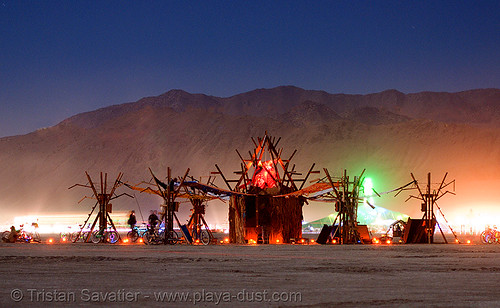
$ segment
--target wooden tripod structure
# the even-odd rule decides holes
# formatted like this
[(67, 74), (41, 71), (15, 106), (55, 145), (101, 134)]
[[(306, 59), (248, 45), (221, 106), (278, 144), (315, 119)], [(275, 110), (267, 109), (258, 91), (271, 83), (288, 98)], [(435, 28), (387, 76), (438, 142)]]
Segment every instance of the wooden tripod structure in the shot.
[[(215, 239), (204, 218), (206, 201), (216, 199), (216, 197), (207, 196), (207, 192), (203, 191), (198, 184), (193, 178), (188, 176), (189, 168), (179, 182), (176, 178), (172, 178), (171, 169), (167, 167), (167, 175), (166, 182), (162, 181), (149, 169), (152, 176), (152, 180), (148, 182), (142, 182), (136, 185), (123, 184), (130, 188), (137, 191), (150, 193), (160, 196), (163, 200), (163, 204), (161, 204), (161, 221), (164, 223), (166, 231), (163, 240), (164, 243), (173, 244), (177, 243), (178, 236), (173, 227), (175, 221), (181, 230), (186, 241), (191, 244), (197, 240), (204, 244), (208, 244)], [(176, 198), (189, 199), (193, 207), (193, 212), (187, 225), (181, 225), (176, 213), (178, 210), (180, 202)], [(149, 186), (145, 188), (138, 186), (142, 184)], [(190, 182), (186, 181), (188, 177), (194, 180)], [(210, 176), (207, 185), (211, 185), (210, 180), (212, 179)], [(200, 186), (206, 187), (205, 184)]]
[(301, 198), (294, 198), (276, 197), (301, 189), (313, 171), (314, 163), (304, 178), (298, 179), (294, 176), (303, 175), (295, 170), (295, 165), (291, 161), (297, 150), (292, 153), (288, 159), (283, 159), (283, 148), (277, 148), (280, 140), (270, 136), (266, 132), (263, 138), (252, 139), (255, 148), (248, 152), (249, 156), (246, 160), (237, 149), (236, 152), (241, 160), (240, 169), (234, 172), (240, 178), (233, 180), (228, 180), (224, 175), (219, 166), (215, 165), (217, 171), (211, 174), (220, 174), (223, 180), (230, 191), (238, 192), (230, 196), (229, 217), (230, 228), (229, 237), (232, 243), (286, 243), (293, 239), (301, 238), (302, 207), (306, 199)]
[[(206, 201), (214, 199), (210, 197), (207, 197), (207, 193), (193, 187), (191, 187), (191, 191), (185, 186), (185, 192), (193, 207), (191, 216), (187, 224), (187, 228), (190, 232), (190, 234), (194, 243), (198, 243), (199, 242), (205, 245), (212, 243), (215, 239), (204, 217), (206, 205)], [(207, 185), (212, 185), (211, 180), (215, 179), (210, 176), (207, 181)]]
[[(207, 245), (213, 241), (214, 237), (204, 217), (205, 213), (205, 205), (202, 200), (198, 199), (190, 199), (193, 206), (193, 212), (187, 225), (189, 231), (190, 230), (193, 241), (202, 243)], [(207, 232), (208, 238), (205, 238), (203, 234), (203, 226)]]
[[(179, 221), (175, 212), (177, 212), (179, 207), (179, 202), (175, 201), (185, 180), (189, 172), (189, 167), (177, 186), (177, 178), (172, 178), (170, 166), (167, 169), (167, 183), (164, 183), (155, 176), (151, 169), (149, 169), (155, 184), (158, 190), (151, 190), (162, 198), (164, 202), (161, 206), (161, 215), (160, 219), (164, 222), (165, 227), (164, 238), (164, 243), (174, 244), (178, 237), (177, 237), (173, 227), (174, 225), (174, 218), (180, 228), (181, 224)], [(188, 237), (185, 238), (189, 241)]]
[[(133, 197), (125, 193), (118, 195), (115, 194), (116, 189), (121, 185), (121, 179), (124, 174), (119, 173), (114, 183), (109, 191), (107, 185), (107, 173), (100, 173), (100, 190), (98, 191), (88, 172), (85, 173), (88, 180), (88, 185), (76, 184), (68, 188), (70, 189), (74, 187), (79, 186), (91, 189), (93, 193), (90, 198), (97, 200), (95, 204), (81, 228), (78, 235), (75, 239), (76, 241), (81, 235), (83, 230), (90, 219), (94, 211), (98, 207), (98, 211), (93, 223), (87, 236), (83, 241), (88, 242), (98, 221), (98, 226), (99, 234), (103, 235), (109, 224), (118, 235), (118, 239), (121, 239), (109, 214), (112, 212), (112, 205), (110, 201), (124, 195), (126, 195), (133, 198)], [(89, 197), (85, 197), (79, 201), (79, 203), (85, 199)]]
[(421, 186), (412, 173), (411, 174), (414, 185), (418, 192), (418, 196), (411, 195), (406, 201), (413, 198), (417, 199), (421, 201), (421, 211), (424, 213), (422, 219), (425, 230), (427, 241), (430, 244), (434, 242), (435, 225), (437, 224), (445, 243), (449, 243), (448, 242), (439, 224), (436, 219), (434, 207), (436, 207), (452, 232), (457, 242), (458, 242), (458, 238), (446, 219), (443, 213), (437, 203), (438, 200), (448, 193), (455, 195), (455, 193), (449, 190), (444, 189), (452, 184), (454, 189), (455, 180), (446, 183), (446, 180), (448, 173), (445, 174), (437, 189), (438, 190), (432, 188), (431, 177), (431, 173), (427, 173), (427, 182), (425, 188)]
[(335, 181), (334, 180), (326, 168), (324, 170), (327, 179), (333, 190), (332, 198), (335, 202), (335, 211), (338, 212), (333, 224), (334, 229), (338, 219), (338, 226), (331, 236), (339, 238), (339, 244), (344, 244), (363, 243), (357, 220), (357, 215), (358, 205), (361, 200), (360, 197), (360, 190), (362, 186), (364, 178), (363, 179), (364, 169), (359, 176), (355, 176), (351, 181), (347, 174), (347, 170), (344, 170), (342, 176)]

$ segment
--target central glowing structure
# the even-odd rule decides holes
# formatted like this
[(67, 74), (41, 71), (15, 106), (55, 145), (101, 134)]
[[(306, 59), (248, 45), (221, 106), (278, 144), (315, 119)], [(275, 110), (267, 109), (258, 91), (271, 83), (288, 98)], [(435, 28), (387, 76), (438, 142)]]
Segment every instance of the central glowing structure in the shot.
[(298, 197), (284, 197), (286, 195), (300, 190), (313, 170), (314, 164), (304, 178), (295, 178), (301, 175), (290, 162), (296, 152), (296, 149), (287, 160), (282, 158), (283, 149), (278, 147), (280, 139), (276, 139), (267, 135), (267, 132), (264, 137), (253, 140), (255, 147), (251, 152), (248, 159), (244, 159), (240, 153), (236, 151), (241, 159), (241, 169), (235, 172), (241, 177), (235, 180), (228, 180), (217, 165), (215, 174), (220, 174), (222, 178), (231, 192), (229, 206), (229, 238), (232, 243), (288, 243), (295, 240), (299, 240), (302, 236), (302, 207), (306, 198)]

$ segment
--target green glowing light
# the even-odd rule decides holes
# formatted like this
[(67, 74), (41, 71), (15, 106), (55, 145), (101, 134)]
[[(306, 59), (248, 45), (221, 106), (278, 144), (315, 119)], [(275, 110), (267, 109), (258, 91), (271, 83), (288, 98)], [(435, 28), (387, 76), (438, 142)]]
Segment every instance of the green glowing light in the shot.
[(371, 196), (373, 193), (373, 183), (371, 178), (365, 178), (363, 182), (364, 194), (366, 196)]

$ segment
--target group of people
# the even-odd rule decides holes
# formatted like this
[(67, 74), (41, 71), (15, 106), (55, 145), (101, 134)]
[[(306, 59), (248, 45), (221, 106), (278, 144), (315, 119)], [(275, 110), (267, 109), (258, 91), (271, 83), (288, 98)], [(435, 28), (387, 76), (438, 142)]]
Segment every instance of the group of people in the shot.
[[(157, 214), (157, 210), (151, 210), (150, 214), (148, 218), (148, 225), (151, 230), (154, 230), (156, 227), (160, 222), (160, 220)], [(129, 215), (129, 220), (128, 218), (127, 224), (129, 224), (131, 228), (132, 231), (137, 223), (137, 221), (134, 210), (132, 210)]]

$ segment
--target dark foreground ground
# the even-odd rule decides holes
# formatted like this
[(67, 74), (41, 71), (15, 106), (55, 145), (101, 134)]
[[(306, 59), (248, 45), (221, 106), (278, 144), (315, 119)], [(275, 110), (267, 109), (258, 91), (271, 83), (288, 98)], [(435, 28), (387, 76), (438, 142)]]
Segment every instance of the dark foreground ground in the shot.
[(186, 307), (193, 306), (289, 306), (312, 307), (405, 306), (428, 307), (436, 306), (457, 307), (500, 307), (500, 245), (462, 245), (452, 244), (379, 246), (375, 245), (328, 246), (314, 245), (266, 245), (244, 246), (232, 245), (190, 246), (184, 245), (164, 246), (93, 244), (2, 244), (0, 248), (1, 270), (0, 307), (30, 306), (52, 306), (57, 303), (68, 306), (86, 305), (168, 306)]

